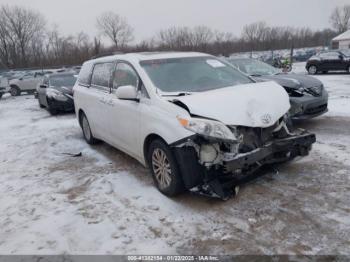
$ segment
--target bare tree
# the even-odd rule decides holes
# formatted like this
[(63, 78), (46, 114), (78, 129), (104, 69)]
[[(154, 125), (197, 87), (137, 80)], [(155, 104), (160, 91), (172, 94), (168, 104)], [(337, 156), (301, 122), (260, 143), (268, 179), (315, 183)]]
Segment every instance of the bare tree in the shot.
[(350, 5), (346, 5), (342, 7), (336, 7), (333, 12), (330, 18), (330, 21), (332, 25), (332, 27), (340, 33), (344, 32), (349, 29), (350, 29)]
[(9, 42), (13, 49), (20, 54), (20, 61), (23, 66), (27, 66), (29, 58), (28, 56), (30, 45), (32, 41), (37, 41), (43, 34), (45, 27), (45, 20), (41, 14), (30, 9), (25, 8), (17, 6), (2, 6), (0, 10), (0, 15), (5, 26), (6, 33), (8, 37)]
[(106, 12), (97, 18), (97, 26), (101, 34), (109, 38), (114, 44), (117, 49), (124, 46), (133, 40), (133, 28), (128, 24), (126, 19), (113, 12)]

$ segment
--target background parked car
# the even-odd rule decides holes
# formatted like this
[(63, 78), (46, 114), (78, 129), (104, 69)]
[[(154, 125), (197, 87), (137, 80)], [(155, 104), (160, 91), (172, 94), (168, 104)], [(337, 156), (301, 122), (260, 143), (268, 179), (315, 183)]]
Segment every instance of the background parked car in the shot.
[(46, 107), (51, 114), (56, 114), (63, 111), (63, 112), (74, 111), (73, 93), (72, 89), (76, 81), (76, 76), (72, 73), (58, 73), (44, 76), (43, 80), (41, 82), (37, 88), (37, 94), (39, 105), (42, 109)]
[(328, 94), (324, 87), (322, 82), (315, 78), (310, 76), (284, 73), (268, 64), (258, 60), (252, 59), (229, 59), (230, 63), (234, 65), (238, 69), (244, 73), (249, 75), (257, 81), (269, 81), (273, 80), (285, 88), (290, 97), (291, 106), (290, 114), (293, 119), (306, 119), (315, 117), (325, 113), (328, 111)]
[(326, 73), (330, 71), (345, 71), (350, 73), (350, 50), (332, 50), (330, 51), (324, 51), (319, 53), (308, 60), (306, 65), (306, 69), (308, 73), (313, 75), (319, 73), (319, 72)]
[(17, 78), (10, 81), (10, 92), (12, 96), (18, 96), (23, 92), (34, 93), (34, 90), (35, 92), (37, 86), (42, 79), (43, 75), (43, 73), (35, 72), (27, 72)]

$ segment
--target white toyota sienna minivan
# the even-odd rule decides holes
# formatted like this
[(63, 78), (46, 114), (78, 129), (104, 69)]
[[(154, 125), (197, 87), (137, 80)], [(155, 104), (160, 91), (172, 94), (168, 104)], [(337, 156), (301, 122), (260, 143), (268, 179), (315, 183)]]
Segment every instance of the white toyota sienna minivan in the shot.
[(290, 107), (288, 95), (282, 87), (273, 82), (256, 83), (249, 77), (239, 72), (226, 62), (213, 56), (200, 53), (161, 52), (159, 53), (131, 53), (99, 58), (85, 62), (80, 73), (74, 89), (74, 99), (77, 116), (85, 138), (89, 145), (102, 140), (125, 152), (150, 168), (157, 188), (166, 195), (173, 196), (188, 190), (225, 199), (235, 194), (235, 188), (248, 177), (255, 176), (262, 166), (291, 160), (297, 156), (306, 156), (316, 140), (315, 135), (302, 130), (290, 130), (287, 125), (288, 118), (287, 113)]

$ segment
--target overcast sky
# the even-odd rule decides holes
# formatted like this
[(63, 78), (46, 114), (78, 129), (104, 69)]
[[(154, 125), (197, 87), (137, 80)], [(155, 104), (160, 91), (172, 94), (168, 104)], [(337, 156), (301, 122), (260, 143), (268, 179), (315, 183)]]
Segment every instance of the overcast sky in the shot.
[(63, 33), (72, 34), (84, 31), (91, 36), (96, 35), (96, 16), (106, 11), (113, 11), (125, 17), (134, 28), (136, 40), (148, 38), (161, 29), (171, 26), (185, 26), (206, 25), (214, 29), (230, 32), (239, 37), (244, 25), (250, 23), (258, 21), (265, 21), (271, 25), (281, 25), (301, 27), (306, 26), (316, 29), (321, 29), (329, 27), (329, 17), (333, 9), (338, 5), (349, 4), (350, 0), (0, 0), (0, 4), (17, 5), (23, 5), (39, 11), (44, 14), (49, 25), (56, 24)]

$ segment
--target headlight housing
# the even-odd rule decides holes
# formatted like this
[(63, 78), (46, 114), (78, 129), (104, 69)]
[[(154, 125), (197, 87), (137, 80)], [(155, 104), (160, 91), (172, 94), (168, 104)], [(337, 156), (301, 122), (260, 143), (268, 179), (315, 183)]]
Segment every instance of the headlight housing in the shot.
[(47, 96), (54, 99), (59, 101), (63, 101), (63, 102), (68, 100), (68, 98), (61, 92), (55, 89), (49, 88), (51, 89), (47, 89), (47, 93), (46, 91)]
[(181, 125), (188, 130), (203, 136), (208, 137), (231, 141), (237, 141), (237, 138), (231, 131), (227, 126), (220, 122), (215, 121), (211, 120), (201, 119), (195, 118), (187, 119), (179, 117), (178, 116), (178, 120)]

